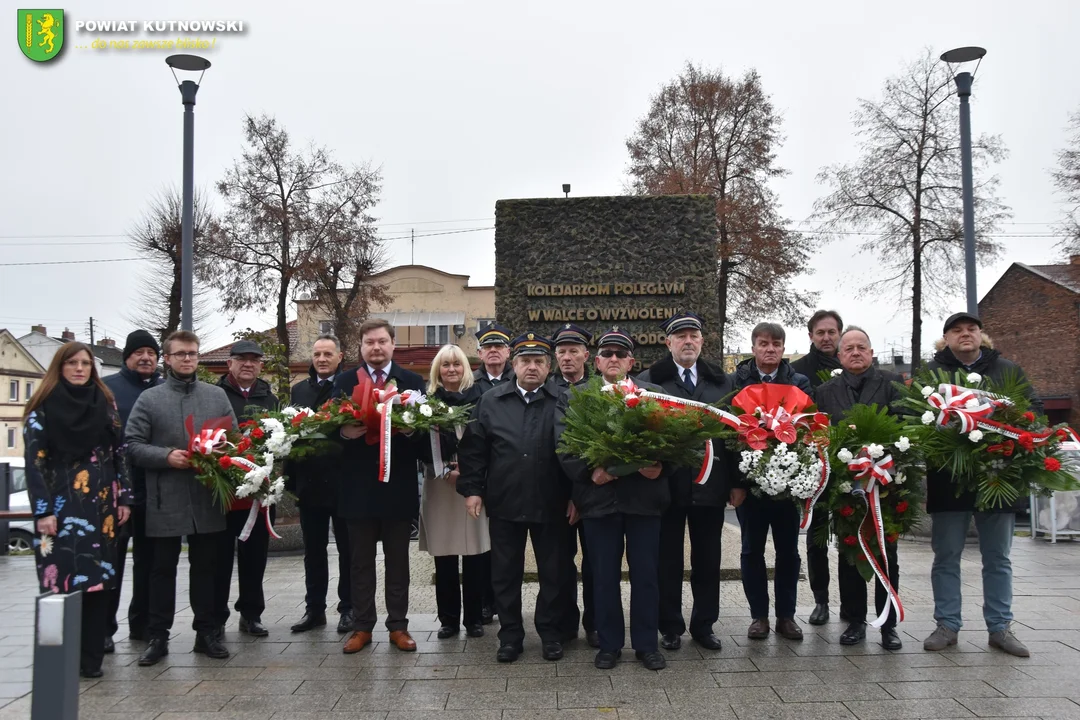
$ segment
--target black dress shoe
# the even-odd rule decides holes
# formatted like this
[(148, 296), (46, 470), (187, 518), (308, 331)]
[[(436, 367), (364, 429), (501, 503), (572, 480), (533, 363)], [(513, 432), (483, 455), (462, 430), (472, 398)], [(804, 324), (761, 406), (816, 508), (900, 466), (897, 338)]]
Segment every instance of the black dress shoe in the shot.
[(587, 631), (586, 634), (587, 643), (590, 647), (595, 648), (600, 648), (600, 643), (598, 631), (594, 630), (592, 631)]
[(613, 652), (609, 652), (600, 650), (596, 655), (594, 661), (594, 665), (597, 669), (606, 670), (613, 669), (616, 665), (618, 660), (621, 655), (621, 651)]
[(856, 645), (861, 643), (865, 640), (866, 634), (866, 622), (856, 621), (851, 623), (840, 637), (839, 641), (841, 645)]
[(829, 621), (830, 613), (829, 605), (826, 603), (818, 603), (810, 615), (808, 621), (812, 625), (824, 625)]
[(147, 648), (137, 662), (139, 666), (151, 666), (156, 664), (164, 657), (168, 655), (169, 651), (167, 639), (156, 638), (150, 640)]
[(110, 636), (105, 638), (104, 647), (104, 654), (111, 654), (115, 653), (115, 646), (113, 638)]
[(259, 618), (251, 619), (241, 617), (239, 624), (239, 631), (255, 637), (265, 637), (269, 635), (269, 631), (261, 622)]
[(722, 644), (720, 638), (711, 633), (709, 635), (695, 636), (694, 641), (700, 646), (706, 649), (715, 650), (722, 650)]
[(80, 675), (82, 678), (91, 679), (101, 678), (104, 674), (101, 668), (93, 669), (88, 669), (84, 668), (80, 670)]
[(468, 637), (475, 638), (483, 637), (485, 633), (483, 625), (479, 623), (466, 626), (466, 634)]
[(636, 652), (635, 655), (637, 659), (641, 661), (644, 667), (649, 670), (660, 670), (666, 668), (666, 661), (663, 655), (659, 652)]
[(489, 605), (485, 605), (482, 609), (482, 624), (487, 625), (493, 623), (494, 618), (496, 614), (494, 607)]
[(677, 650), (681, 648), (681, 636), (674, 633), (665, 633), (662, 637), (660, 644), (665, 650)]
[(460, 627), (458, 626), (443, 625), (437, 632), (437, 638), (441, 640), (450, 638), (458, 635), (460, 631)]
[(522, 645), (505, 644), (498, 649), (496, 657), (498, 662), (503, 663), (510, 663), (516, 661), (523, 651)]
[(212, 633), (197, 635), (193, 648), (193, 652), (203, 654), (210, 658), (221, 659), (229, 658), (229, 652), (217, 637)]
[(326, 625), (327, 621), (325, 613), (315, 613), (307, 612), (303, 617), (300, 622), (292, 625), (290, 629), (292, 633), (299, 633), (309, 631), (317, 627), (321, 627)]
[(551, 641), (543, 643), (542, 655), (545, 660), (554, 661), (562, 659), (564, 655), (562, 644), (555, 641)]
[(881, 630), (881, 644), (884, 649), (891, 650), (899, 650), (903, 647), (902, 642), (895, 628), (890, 628)]
[(353, 631), (355, 622), (355, 617), (351, 610), (347, 612), (341, 613), (338, 625), (337, 626), (337, 632), (340, 634), (348, 633)]

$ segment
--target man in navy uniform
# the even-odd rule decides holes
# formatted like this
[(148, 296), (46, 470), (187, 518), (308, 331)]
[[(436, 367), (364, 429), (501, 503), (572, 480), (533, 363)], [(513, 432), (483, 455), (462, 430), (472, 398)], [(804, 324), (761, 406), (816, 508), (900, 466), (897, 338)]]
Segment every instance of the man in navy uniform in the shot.
[(480, 386), (484, 392), (502, 383), (511, 381), (514, 376), (512, 367), (509, 361), (510, 351), (511, 331), (497, 323), (491, 322), (475, 333), (478, 343), (478, 354), (482, 363), (481, 367), (474, 372), (474, 383)]

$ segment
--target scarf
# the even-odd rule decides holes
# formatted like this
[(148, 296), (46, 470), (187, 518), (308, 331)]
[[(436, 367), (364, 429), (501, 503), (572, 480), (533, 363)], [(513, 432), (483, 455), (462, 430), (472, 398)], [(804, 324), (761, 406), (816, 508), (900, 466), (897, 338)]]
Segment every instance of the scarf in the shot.
[(74, 462), (87, 459), (92, 455), (95, 448), (111, 444), (115, 438), (108, 411), (108, 405), (104, 394), (93, 381), (77, 387), (61, 377), (58, 384), (44, 401), (42, 405), (49, 426), (48, 443), (49, 454), (64, 462)]
[(848, 397), (852, 406), (859, 403), (859, 399), (862, 391), (872, 371), (869, 367), (863, 374), (855, 375), (845, 370), (841, 375), (841, 377), (848, 393)]

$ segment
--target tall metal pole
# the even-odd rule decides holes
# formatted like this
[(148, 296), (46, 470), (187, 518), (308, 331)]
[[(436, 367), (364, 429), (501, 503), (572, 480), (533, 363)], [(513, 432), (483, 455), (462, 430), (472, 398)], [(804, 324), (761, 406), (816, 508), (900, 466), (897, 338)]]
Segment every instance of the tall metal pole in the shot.
[(194, 81), (186, 80), (179, 84), (184, 107), (183, 172), (182, 244), (182, 308), (181, 329), (189, 331), (193, 329), (193, 176), (194, 110), (196, 94), (199, 86)]
[(974, 220), (972, 150), (970, 110), (969, 100), (973, 82), (973, 75), (967, 71), (956, 75), (955, 80), (960, 100), (960, 121), (962, 172), (963, 222), (966, 280), (967, 313), (978, 316), (978, 303), (976, 283), (975, 228)]

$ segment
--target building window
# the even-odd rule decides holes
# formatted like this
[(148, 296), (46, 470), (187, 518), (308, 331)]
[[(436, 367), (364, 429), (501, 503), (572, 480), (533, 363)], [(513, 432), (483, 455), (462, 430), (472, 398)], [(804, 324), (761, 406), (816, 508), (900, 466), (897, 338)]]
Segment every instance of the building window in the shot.
[(487, 327), (489, 323), (494, 323), (496, 318), (477, 318), (477, 331), (483, 330)]
[(444, 345), (449, 343), (449, 325), (440, 325), (438, 326), (426, 326), (425, 331), (425, 344), (430, 346), (437, 345)]
[(329, 320), (324, 320), (319, 322), (319, 334), (333, 334), (334, 330), (333, 321)]
[(9, 381), (9, 402), (18, 402), (19, 398), (19, 381)]
[(16, 446), (16, 430), (13, 428), (7, 428), (7, 445), (8, 449), (14, 449)]
[(33, 393), (34, 386), (34, 382), (27, 382), (25, 385), (25, 400), (29, 401)]

